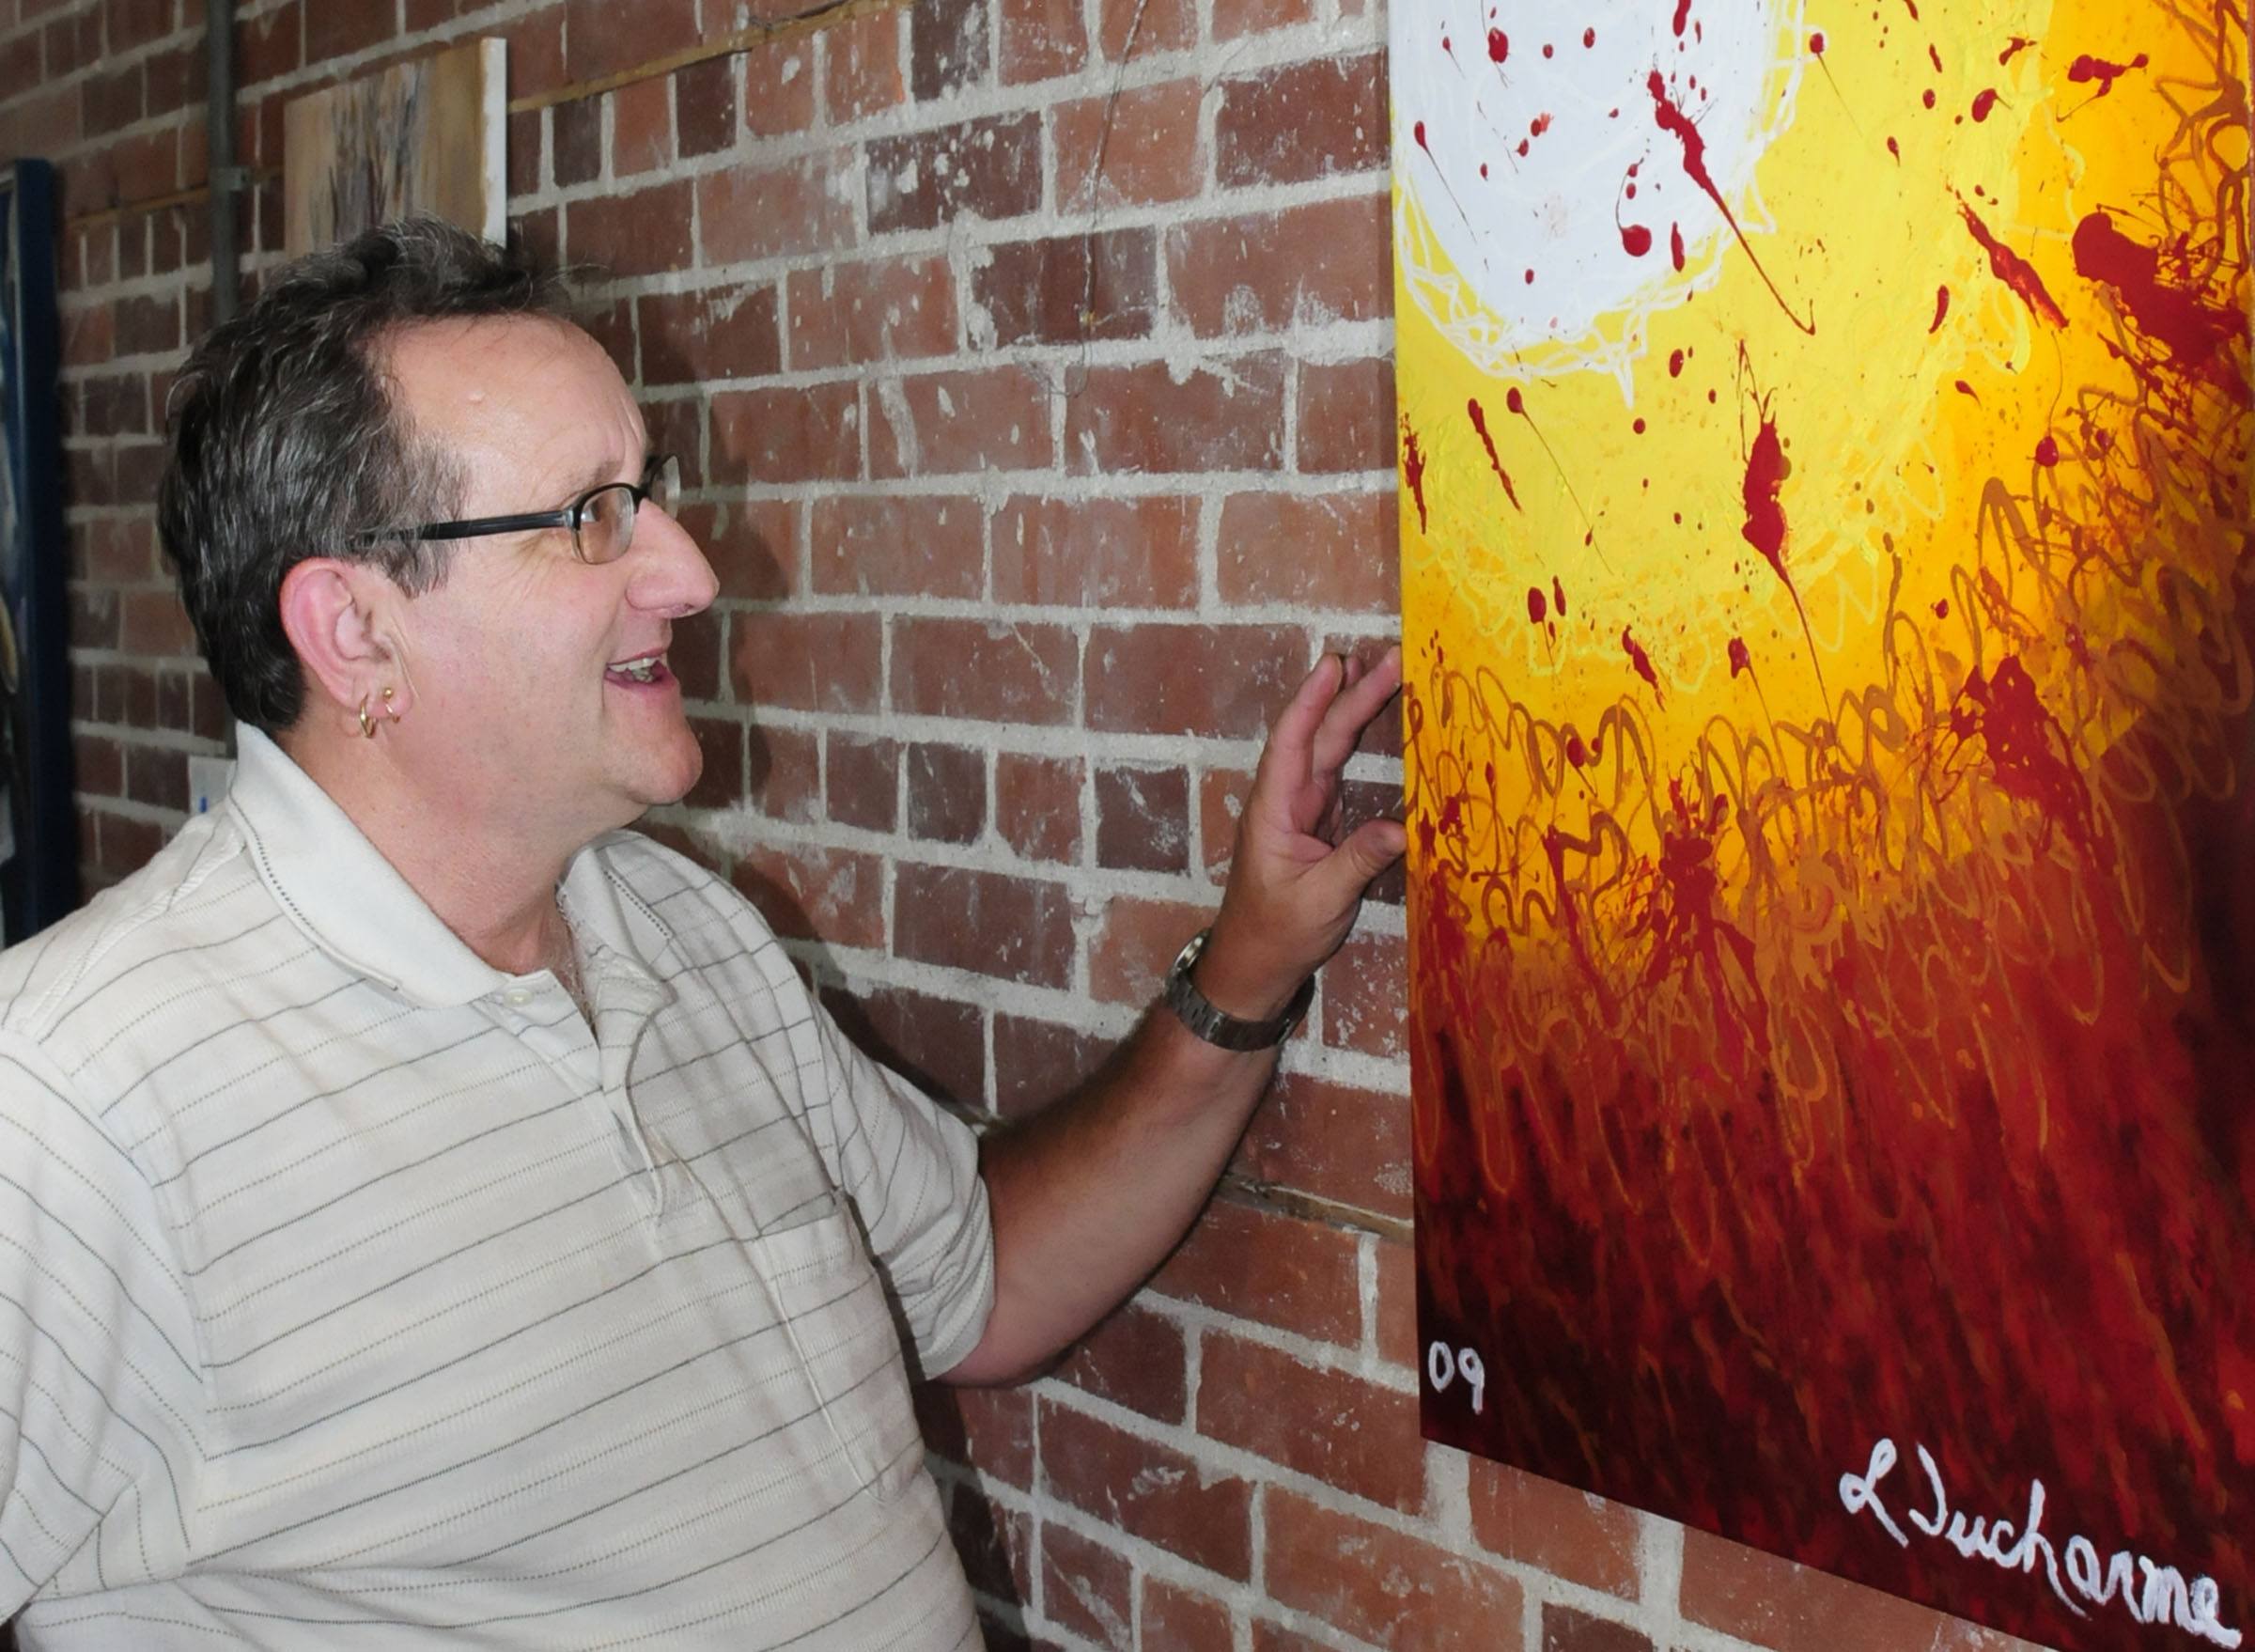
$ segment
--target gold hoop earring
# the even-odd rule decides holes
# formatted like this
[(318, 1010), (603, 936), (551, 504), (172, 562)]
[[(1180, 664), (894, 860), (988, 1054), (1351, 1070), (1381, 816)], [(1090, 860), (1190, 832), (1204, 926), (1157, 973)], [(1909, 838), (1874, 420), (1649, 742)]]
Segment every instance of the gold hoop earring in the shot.
[(376, 733), (376, 727), (369, 715), (367, 701), (364, 698), (357, 714), (360, 729), (365, 739), (372, 740)]

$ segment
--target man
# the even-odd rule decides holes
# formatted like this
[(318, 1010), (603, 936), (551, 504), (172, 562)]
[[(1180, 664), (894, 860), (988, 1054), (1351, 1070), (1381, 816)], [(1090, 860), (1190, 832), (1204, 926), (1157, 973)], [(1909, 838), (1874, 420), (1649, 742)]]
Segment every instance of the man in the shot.
[(1401, 849), (1397, 824), (1366, 825), (1334, 849), (1338, 768), (1399, 677), (1321, 666), (1282, 716), (1248, 803), (1229, 890), (1194, 972), (1080, 1097), (985, 1145), (844, 1041), (757, 918), (725, 884), (622, 828), (694, 783), (700, 762), (666, 659), (672, 626), (713, 599), (714, 575), (670, 512), (672, 480), (619, 374), (537, 272), (456, 231), (418, 223), (295, 265), (195, 351), (179, 384), (160, 525), (210, 662), (241, 726), (234, 792), (137, 874), (0, 966), (0, 1597), (28, 1647), (693, 1646), (972, 1647), (978, 1635), (909, 1409), (907, 1361), (959, 1382), (1008, 1380), (1039, 1369), (1147, 1274), (1194, 1217), (1266, 1082), (1287, 1007), (1348, 929), (1363, 884)]

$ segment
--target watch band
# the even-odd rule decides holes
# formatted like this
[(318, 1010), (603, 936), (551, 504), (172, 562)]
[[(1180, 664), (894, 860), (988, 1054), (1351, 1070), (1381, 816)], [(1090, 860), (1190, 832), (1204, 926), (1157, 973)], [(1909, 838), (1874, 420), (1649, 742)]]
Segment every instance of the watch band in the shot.
[(1210, 927), (1195, 934), (1178, 954), (1165, 979), (1163, 1001), (1188, 1029), (1203, 1040), (1235, 1052), (1265, 1050), (1282, 1043), (1305, 1013), (1312, 998), (1314, 983), (1313, 975), (1308, 978), (1279, 1015), (1264, 1021), (1251, 1021), (1230, 1015), (1213, 1005), (1191, 981), (1190, 971), (1211, 933)]

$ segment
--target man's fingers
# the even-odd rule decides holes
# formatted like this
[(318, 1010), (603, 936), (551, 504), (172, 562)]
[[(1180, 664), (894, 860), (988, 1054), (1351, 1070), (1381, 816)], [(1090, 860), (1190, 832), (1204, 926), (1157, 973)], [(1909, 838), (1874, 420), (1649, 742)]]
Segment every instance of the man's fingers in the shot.
[(1369, 882), (1394, 864), (1407, 849), (1407, 832), (1402, 823), (1386, 818), (1364, 822), (1345, 838), (1317, 870), (1343, 912), (1361, 897)]
[(1261, 758), (1259, 768), (1267, 771), (1275, 764), (1277, 776), (1296, 786), (1306, 775), (1316, 733), (1335, 697), (1342, 663), (1336, 656), (1326, 654), (1304, 679), (1276, 721)]
[(1400, 687), (1403, 674), (1400, 648), (1396, 644), (1363, 671), (1348, 673), (1343, 688), (1326, 709), (1312, 739), (1311, 763), (1317, 771), (1327, 771), (1343, 766), (1357, 745), (1366, 726)]

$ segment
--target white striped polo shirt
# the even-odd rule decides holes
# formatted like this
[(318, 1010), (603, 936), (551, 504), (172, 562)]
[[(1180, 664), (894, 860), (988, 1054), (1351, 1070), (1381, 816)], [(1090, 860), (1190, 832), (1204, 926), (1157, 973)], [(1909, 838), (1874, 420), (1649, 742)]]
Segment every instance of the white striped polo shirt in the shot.
[(630, 833), (607, 835), (574, 859), (562, 887), (594, 1012), (593, 1030), (552, 975), (497, 973), (451, 934), (328, 798), (271, 742), (245, 729), (234, 793), (136, 874), (0, 964), (0, 1609), (30, 1600), (19, 1629), (26, 1648), (726, 1646), (840, 1649), (975, 1647), (978, 1632), (910, 1413), (902, 1337), (938, 1372), (975, 1346), (992, 1297), (992, 1238), (971, 1133), (845, 1042), (756, 915), (724, 882)]

